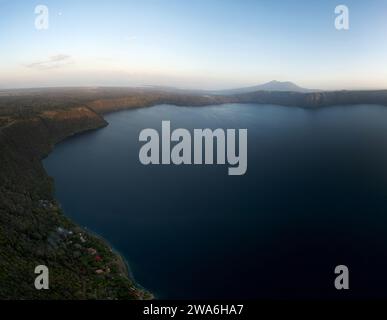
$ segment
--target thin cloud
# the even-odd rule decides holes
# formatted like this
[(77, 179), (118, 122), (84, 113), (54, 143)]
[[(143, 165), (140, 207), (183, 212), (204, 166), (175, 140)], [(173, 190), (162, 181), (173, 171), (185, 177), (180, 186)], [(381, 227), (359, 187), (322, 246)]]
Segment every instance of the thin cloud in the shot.
[(72, 60), (70, 55), (60, 54), (49, 57), (47, 60), (35, 62), (25, 65), (28, 68), (40, 70), (46, 70), (60, 68), (64, 66), (72, 63)]

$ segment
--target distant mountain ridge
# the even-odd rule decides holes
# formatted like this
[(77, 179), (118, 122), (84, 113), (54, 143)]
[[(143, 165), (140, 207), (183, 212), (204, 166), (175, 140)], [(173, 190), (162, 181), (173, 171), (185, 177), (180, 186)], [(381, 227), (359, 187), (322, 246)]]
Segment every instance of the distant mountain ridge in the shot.
[(226, 90), (215, 91), (216, 94), (223, 94), (228, 95), (248, 93), (259, 91), (267, 91), (288, 92), (297, 92), (302, 93), (319, 92), (322, 90), (313, 89), (309, 89), (301, 87), (292, 82), (288, 81), (284, 82), (274, 80), (267, 83), (255, 86), (241, 88)]
[(249, 93), (260, 91), (281, 92), (292, 92), (303, 93), (322, 92), (322, 90), (314, 89), (310, 89), (301, 87), (294, 83), (289, 81), (285, 81), (283, 82), (274, 80), (269, 82), (259, 85), (247, 87), (219, 90), (190, 89), (185, 89), (168, 86), (147, 85), (142, 87), (145, 88), (159, 90), (169, 92), (176, 92), (192, 94), (204, 94), (227, 95), (231, 95)]

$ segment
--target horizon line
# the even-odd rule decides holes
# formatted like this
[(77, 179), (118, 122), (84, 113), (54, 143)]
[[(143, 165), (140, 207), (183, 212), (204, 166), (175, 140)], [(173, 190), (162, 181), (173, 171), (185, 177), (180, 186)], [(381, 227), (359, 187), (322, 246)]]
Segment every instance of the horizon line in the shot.
[[(240, 87), (231, 87), (227, 89), (212, 89), (194, 88), (182, 87), (163, 85), (152, 84), (136, 85), (110, 85), (66, 85), (40, 86), (36, 86), (4, 87), (0, 87), (0, 91), (29, 90), (59, 89), (101, 89), (105, 88), (118, 89), (141, 89), (168, 90), (187, 91), (196, 92), (211, 93), (225, 91), (229, 91), (252, 88), (254, 85)], [(270, 90), (258, 89), (255, 91), (282, 92), (294, 92), (302, 94), (315, 93), (331, 92), (350, 91), (387, 91), (387, 87), (385, 88), (354, 88), (350, 89), (346, 88), (336, 89), (310, 89), (301, 87), (299, 88), (307, 91), (283, 90)], [(265, 83), (256, 85), (254, 86), (263, 86), (274, 81), (270, 81)], [(290, 81), (279, 81), (280, 83), (284, 83), (289, 82), (293, 84), (296, 84)]]

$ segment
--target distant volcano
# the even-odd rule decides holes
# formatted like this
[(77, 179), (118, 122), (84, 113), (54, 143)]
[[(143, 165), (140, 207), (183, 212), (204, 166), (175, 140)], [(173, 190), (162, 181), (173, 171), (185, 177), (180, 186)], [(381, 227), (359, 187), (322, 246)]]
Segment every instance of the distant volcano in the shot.
[(285, 82), (275, 81), (276, 80), (260, 85), (242, 88), (226, 90), (217, 91), (216, 93), (219, 94), (237, 94), (248, 93), (258, 91), (271, 91), (292, 92), (301, 92), (305, 93), (310, 92), (317, 92), (321, 90), (313, 89), (309, 89), (303, 88), (291, 82)]

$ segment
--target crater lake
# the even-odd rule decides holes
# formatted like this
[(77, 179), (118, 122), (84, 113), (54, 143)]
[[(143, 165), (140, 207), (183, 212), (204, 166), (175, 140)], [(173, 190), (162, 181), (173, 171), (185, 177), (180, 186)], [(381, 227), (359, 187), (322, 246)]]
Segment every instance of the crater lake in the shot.
[[(283, 299), (314, 298), (387, 297), (387, 107), (369, 105), (329, 107), (315, 110), (268, 105), (230, 104), (218, 106), (196, 107), (180, 107), (165, 105), (122, 111), (105, 115), (110, 126), (72, 137), (60, 143), (44, 161), (45, 170), (55, 179), (56, 197), (67, 215), (80, 225), (102, 236), (125, 257), (135, 280), (160, 299), (234, 299), (279, 298)], [(248, 129), (248, 169), (245, 175), (232, 176), (226, 175), (228, 165), (171, 165), (145, 166), (139, 162), (139, 134), (145, 127), (160, 130), (162, 121), (171, 121), (173, 128)], [(338, 264), (348, 266), (350, 274), (350, 290), (339, 291), (334, 288), (335, 268)]]

